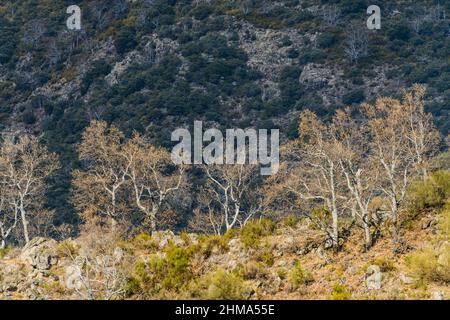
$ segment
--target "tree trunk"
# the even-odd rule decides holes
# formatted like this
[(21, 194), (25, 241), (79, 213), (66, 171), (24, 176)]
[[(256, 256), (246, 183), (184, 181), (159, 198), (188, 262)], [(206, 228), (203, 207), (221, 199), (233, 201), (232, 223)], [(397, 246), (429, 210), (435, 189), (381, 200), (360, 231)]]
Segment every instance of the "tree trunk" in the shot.
[(153, 205), (152, 210), (150, 213), (149, 217), (150, 219), (150, 224), (151, 232), (155, 232), (156, 230), (156, 215), (159, 209), (159, 207), (157, 205)]
[(30, 240), (29, 237), (28, 227), (28, 223), (27, 221), (25, 212), (23, 208), (21, 208), (21, 216), (23, 228), (25, 241), (28, 244)]
[(398, 208), (396, 200), (393, 200), (392, 205), (391, 217), (392, 221), (392, 235), (393, 241), (396, 245), (397, 244), (399, 240), (398, 229)]
[(367, 214), (363, 220), (363, 222), (365, 239), (365, 249), (368, 250), (371, 248), (372, 244), (372, 239), (370, 230), (370, 226), (367, 220), (368, 218)]
[(333, 219), (332, 226), (332, 230), (333, 234), (332, 235), (333, 247), (336, 251), (339, 247), (339, 240), (338, 221), (338, 217), (337, 210), (333, 210), (332, 213), (332, 221)]

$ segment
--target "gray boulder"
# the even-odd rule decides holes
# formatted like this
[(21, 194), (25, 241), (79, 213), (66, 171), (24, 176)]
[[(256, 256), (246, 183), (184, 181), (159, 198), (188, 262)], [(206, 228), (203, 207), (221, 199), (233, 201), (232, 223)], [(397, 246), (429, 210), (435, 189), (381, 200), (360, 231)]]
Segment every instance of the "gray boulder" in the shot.
[(73, 290), (79, 290), (82, 288), (81, 271), (81, 267), (75, 264), (73, 265), (67, 266), (65, 269), (65, 273), (64, 282), (67, 288)]
[(380, 290), (382, 286), (383, 277), (383, 273), (381, 272), (380, 267), (375, 265), (372, 265), (368, 267), (367, 272), (366, 283), (367, 289), (372, 290)]
[(58, 262), (57, 251), (57, 242), (54, 240), (40, 237), (36, 237), (29, 242), (21, 251), (20, 259), (35, 269), (43, 271), (48, 270), (54, 265)]

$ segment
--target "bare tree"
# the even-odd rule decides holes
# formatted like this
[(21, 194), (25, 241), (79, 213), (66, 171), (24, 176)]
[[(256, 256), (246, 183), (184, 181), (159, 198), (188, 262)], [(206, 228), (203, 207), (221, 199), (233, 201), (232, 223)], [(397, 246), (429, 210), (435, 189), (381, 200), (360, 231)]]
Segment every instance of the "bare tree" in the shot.
[(113, 11), (115, 18), (118, 18), (126, 12), (128, 11), (129, 6), (129, 2), (126, 0), (118, 0), (114, 2)]
[(411, 27), (417, 34), (421, 31), (423, 23), (426, 21), (426, 17), (424, 16), (419, 16), (421, 15), (413, 17), (410, 23)]
[(23, 228), (23, 234), (25, 242), (28, 243), (30, 239), (30, 235), (28, 226), (33, 214), (38, 214), (43, 205), (45, 192), (47, 189), (46, 179), (54, 173), (59, 167), (57, 156), (53, 153), (49, 153), (45, 147), (39, 144), (37, 138), (29, 135), (22, 135), (17, 137), (13, 135), (6, 135), (0, 149), (0, 180), (3, 190), (2, 195), (6, 195), (5, 203), (13, 208), (14, 216), (19, 213)]
[(368, 39), (366, 31), (363, 29), (353, 26), (346, 33), (347, 38), (346, 43), (345, 52), (352, 62), (357, 63), (359, 59), (367, 55), (368, 53)]
[(430, 114), (425, 113), (423, 103), (424, 87), (415, 85), (412, 90), (406, 93), (401, 101), (390, 98), (378, 98), (373, 105), (363, 105), (364, 117), (352, 117), (349, 109), (338, 110), (329, 124), (320, 121), (314, 113), (307, 111), (301, 113), (298, 139), (288, 143), (281, 148), (283, 160), (278, 175), (269, 178), (264, 197), (270, 205), (270, 210), (281, 208), (306, 214), (315, 224), (329, 235), (336, 249), (339, 245), (339, 240), (341, 225), (350, 212), (353, 218), (363, 229), (365, 249), (370, 249), (379, 230), (379, 224), (387, 221), (393, 228), (392, 233), (394, 242), (398, 241), (399, 214), (408, 188), (412, 180), (420, 176), (426, 177), (429, 160), (437, 150), (440, 140), (440, 136), (434, 125)]
[(272, 12), (273, 8), (273, 4), (272, 1), (268, 0), (263, 0), (261, 3), (261, 11), (264, 15), (268, 15)]
[(411, 28), (418, 34), (421, 30), (422, 26), (428, 19), (428, 15), (427, 15), (424, 7), (419, 5), (417, 5), (413, 7), (413, 17), (410, 21)]
[(75, 170), (73, 174), (74, 195), (73, 200), (76, 208), (87, 214), (99, 214), (111, 218), (116, 222), (120, 217), (121, 219), (128, 210), (126, 190), (127, 178), (132, 164), (134, 160), (133, 155), (124, 153), (124, 136), (114, 125), (108, 128), (106, 123), (101, 121), (93, 121), (83, 134), (81, 143), (78, 147), (80, 160), (84, 162), (84, 170)]
[(210, 4), (212, 0), (194, 0), (195, 6), (197, 6), (201, 4), (201, 3), (205, 3), (209, 5)]
[(156, 147), (147, 142), (143, 137), (137, 134), (132, 139), (126, 139), (121, 131), (114, 126), (108, 127), (106, 123), (101, 121), (93, 121), (83, 134), (82, 141), (78, 148), (80, 157), (83, 162), (83, 169), (75, 171), (73, 175), (74, 194), (73, 201), (76, 207), (87, 217), (98, 215), (109, 218), (114, 225), (118, 222), (131, 222), (131, 214), (138, 210), (143, 213), (145, 223), (149, 224), (151, 230), (156, 231), (158, 220), (162, 226), (164, 221), (173, 219), (173, 215), (167, 209), (164, 217), (160, 216), (161, 212), (177, 200), (176, 196), (180, 194), (183, 188), (184, 176), (184, 167), (173, 165), (169, 152), (165, 149)]
[(427, 16), (429, 20), (430, 21), (434, 22), (447, 19), (446, 18), (446, 12), (444, 7), (443, 7), (439, 4), (437, 4), (437, 5), (429, 7), (427, 11)]
[(205, 234), (212, 234), (221, 235), (225, 224), (225, 215), (221, 214), (221, 212), (215, 208), (215, 203), (214, 198), (210, 197), (210, 194), (203, 187), (198, 193), (197, 199), (198, 205), (193, 211), (193, 215), (189, 222), (189, 226), (193, 231), (197, 232), (201, 232)]
[(378, 98), (374, 106), (365, 105), (364, 107), (368, 121), (368, 125), (372, 139), (371, 144), (372, 153), (377, 165), (376, 169), (380, 174), (378, 187), (389, 201), (389, 206), (390, 218), (393, 228), (393, 233), (394, 241), (397, 241), (398, 235), (398, 220), (399, 208), (405, 197), (408, 185), (413, 173), (414, 162), (414, 158), (409, 151), (406, 135), (406, 128), (404, 124), (404, 112), (403, 105), (397, 100), (389, 98)]
[(364, 231), (365, 249), (368, 250), (372, 245), (373, 241), (371, 229), (374, 223), (371, 218), (370, 207), (371, 202), (376, 194), (376, 180), (377, 172), (373, 170), (373, 159), (369, 155), (368, 133), (364, 125), (351, 117), (349, 108), (344, 110), (338, 110), (334, 116), (331, 124), (333, 137), (335, 141), (334, 145), (338, 154), (338, 160), (341, 171), (344, 177), (349, 194), (349, 205), (355, 218), (360, 222)]
[(93, 17), (96, 22), (96, 28), (100, 30), (103, 30), (106, 26), (108, 22), (107, 14), (108, 8), (108, 7), (107, 3), (100, 3), (98, 4), (94, 4), (90, 9), (91, 13)]
[(399, 209), (405, 198), (408, 187), (412, 179), (418, 176), (418, 171), (424, 179), (427, 174), (427, 161), (437, 149), (440, 140), (438, 131), (434, 127), (431, 116), (425, 113), (422, 100), (425, 90), (423, 86), (416, 85), (410, 92), (405, 93), (402, 101), (389, 98), (379, 98), (374, 105), (364, 105), (365, 114), (368, 120), (368, 125), (370, 132), (372, 153), (378, 165), (379, 175), (379, 188), (389, 201), (389, 209), (393, 230), (394, 241), (398, 241), (398, 221)]
[(329, 127), (320, 121), (315, 114), (308, 110), (301, 113), (300, 119), (299, 132), (300, 135), (298, 139), (284, 147), (284, 153), (287, 154), (289, 161), (292, 165), (287, 167), (283, 170), (285, 176), (281, 177), (283, 187), (282, 188), (301, 200), (301, 204), (309, 203), (311, 208), (324, 207), (325, 211), (331, 216), (331, 225), (328, 225), (324, 219), (318, 219), (313, 215), (309, 215), (313, 222), (326, 232), (331, 240), (333, 246), (336, 250), (339, 246), (339, 222), (340, 218), (345, 212), (347, 198), (344, 191), (339, 162), (339, 155)]
[(436, 128), (431, 114), (425, 112), (423, 100), (426, 91), (424, 85), (415, 85), (411, 91), (405, 93), (403, 100), (404, 119), (406, 122), (406, 137), (409, 142), (410, 150), (413, 156), (416, 167), (421, 173), (423, 179), (427, 179), (427, 167), (429, 164), (429, 159), (437, 152), (440, 141), (440, 134)]
[[(257, 176), (256, 172), (257, 168), (255, 165), (204, 165), (204, 170), (208, 179), (207, 185), (204, 189), (206, 193), (203, 197), (213, 199), (213, 201), (207, 203), (207, 214), (215, 220), (210, 221), (215, 230), (228, 230), (238, 225), (243, 226), (257, 213), (261, 210), (261, 204), (256, 187)], [(219, 214), (215, 214), (213, 210), (218, 210)], [(221, 218), (217, 219), (218, 215)]]
[(166, 149), (155, 147), (148, 143), (140, 135), (136, 135), (129, 142), (125, 148), (126, 152), (126, 156), (131, 164), (127, 175), (131, 181), (136, 205), (145, 216), (149, 223), (152, 231), (156, 231), (158, 214), (160, 213), (163, 206), (171, 195), (181, 189), (184, 176), (184, 166), (174, 167), (171, 160), (170, 154)]
[(322, 17), (325, 22), (330, 26), (336, 26), (339, 21), (340, 15), (341, 17), (341, 12), (339, 8), (338, 8), (336, 4), (331, 5), (323, 7), (322, 12)]

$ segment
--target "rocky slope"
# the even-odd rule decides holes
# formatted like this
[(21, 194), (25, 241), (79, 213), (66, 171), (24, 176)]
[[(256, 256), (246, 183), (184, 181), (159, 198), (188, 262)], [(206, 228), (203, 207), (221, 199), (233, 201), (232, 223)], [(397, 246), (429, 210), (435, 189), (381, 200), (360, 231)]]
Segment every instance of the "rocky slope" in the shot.
[[(348, 0), (334, 4), (317, 0), (255, 1), (133, 1), (121, 0), (108, 7), (103, 1), (76, 1), (82, 12), (82, 30), (68, 31), (65, 23), (68, 16), (63, 1), (3, 1), (0, 5), (0, 38), (4, 40), (0, 47), (0, 129), (11, 131), (27, 130), (41, 136), (52, 150), (61, 155), (64, 169), (79, 166), (73, 147), (90, 120), (99, 119), (118, 125), (128, 136), (135, 130), (147, 135), (160, 145), (170, 146), (170, 133), (175, 128), (192, 125), (194, 120), (202, 120), (215, 127), (239, 127), (280, 128), (282, 140), (295, 137), (299, 112), (307, 107), (327, 118), (337, 108), (349, 105), (357, 112), (360, 102), (369, 102), (379, 95), (394, 96), (417, 82), (426, 84), (428, 89), (427, 104), (444, 136), (448, 135), (449, 113), (449, 6), (427, 1), (380, 1), (383, 24), (380, 30), (366, 31), (366, 11), (369, 4), (362, 0)], [(60, 169), (48, 207), (56, 210), (55, 224), (77, 223), (76, 215), (67, 199), (70, 182), (69, 170)], [(364, 30), (362, 54), (355, 62), (348, 56), (347, 51), (351, 37), (351, 30)]]
[[(35, 238), (21, 250), (14, 249), (0, 260), (0, 299), (95, 299), (116, 298), (137, 299), (174, 298), (201, 299), (206, 298), (229, 299), (404, 299), (450, 299), (450, 289), (444, 281), (423, 281), (407, 261), (418, 252), (431, 246), (436, 249), (440, 263), (444, 268), (448, 267), (448, 241), (434, 241), (440, 233), (436, 216), (429, 214), (416, 221), (403, 236), (401, 246), (394, 246), (391, 241), (382, 237), (368, 253), (361, 249), (357, 234), (350, 234), (341, 252), (336, 253), (328, 250), (322, 233), (300, 224), (279, 225), (270, 235), (255, 237), (251, 233), (230, 235), (222, 237), (204, 237), (193, 234), (174, 235), (171, 231), (154, 233), (152, 237), (141, 234), (131, 241), (111, 240), (115, 237), (108, 233), (101, 240), (92, 235), (84, 235), (80, 238), (59, 243), (46, 238)], [(169, 261), (165, 267), (157, 266), (164, 261)], [(115, 284), (107, 287), (107, 281)]]

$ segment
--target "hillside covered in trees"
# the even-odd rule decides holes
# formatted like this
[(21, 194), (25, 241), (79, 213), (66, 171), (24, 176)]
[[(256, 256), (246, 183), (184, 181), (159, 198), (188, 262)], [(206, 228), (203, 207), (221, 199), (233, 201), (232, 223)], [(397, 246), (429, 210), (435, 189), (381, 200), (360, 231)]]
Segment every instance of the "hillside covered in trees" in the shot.
[[(283, 138), (297, 137), (298, 113), (306, 107), (327, 119), (337, 108), (373, 101), (378, 95), (400, 97), (402, 88), (409, 88), (415, 83), (427, 84), (426, 109), (433, 113), (438, 127), (445, 136), (448, 131), (449, 38), (448, 5), (443, 1), (381, 1), (377, 3), (382, 10), (382, 29), (366, 30), (368, 0), (331, 1), (132, 1), (120, 0), (107, 4), (103, 1), (2, 1), (0, 8), (0, 124), (4, 131), (26, 130), (41, 137), (52, 151), (61, 155), (62, 165), (53, 186), (49, 208), (56, 209), (56, 223), (77, 223), (77, 216), (68, 199), (71, 169), (80, 166), (74, 150), (84, 128), (93, 120), (102, 120), (115, 125), (129, 137), (136, 131), (152, 138), (156, 145), (170, 146), (170, 131), (181, 126), (192, 126), (193, 120), (201, 120), (220, 128), (241, 127), (280, 128)], [(67, 6), (78, 4), (82, 11), (82, 29), (70, 31), (66, 28)]]
[[(281, 299), (292, 298), (371, 299), (449, 299), (450, 259), (449, 231), (450, 167), (449, 145), (450, 4), (443, 1), (377, 1), (381, 9), (381, 30), (369, 30), (366, 25), (368, 1), (164, 0), (71, 1), (7, 0), (0, 3), (0, 187), (0, 298), (28, 299), (55, 298), (114, 299), (184, 298), (189, 299)], [(276, 175), (261, 176), (258, 165), (176, 165), (171, 158), (171, 133), (178, 128), (191, 128), (195, 120), (222, 131), (228, 128), (280, 129), (280, 165)], [(68, 5), (80, 6), (82, 30), (67, 30)]]
[[(71, 200), (81, 219), (79, 236), (73, 240), (69, 225), (53, 226), (52, 212), (45, 208), (46, 181), (59, 167), (58, 155), (49, 152), (32, 135), (6, 136), (0, 151), (1, 214), (0, 227), (0, 293), (3, 297), (18, 299), (124, 299), (186, 298), (203, 299), (320, 298), (353, 299), (448, 299), (450, 262), (449, 225), (450, 169), (449, 153), (440, 152), (442, 137), (423, 107), (424, 86), (417, 85), (400, 100), (384, 97), (377, 98), (374, 104), (362, 104), (362, 115), (354, 117), (348, 108), (336, 111), (330, 122), (323, 122), (310, 110), (301, 111), (299, 123), (299, 137), (282, 145), (279, 173), (265, 178), (259, 176), (256, 165), (243, 164), (199, 165), (192, 168), (172, 163), (168, 150), (153, 145), (137, 133), (128, 139), (117, 127), (95, 120), (83, 133), (77, 148), (83, 167), (72, 172)], [(180, 234), (181, 208), (187, 204), (194, 208)], [(58, 232), (58, 242), (44, 237)]]

